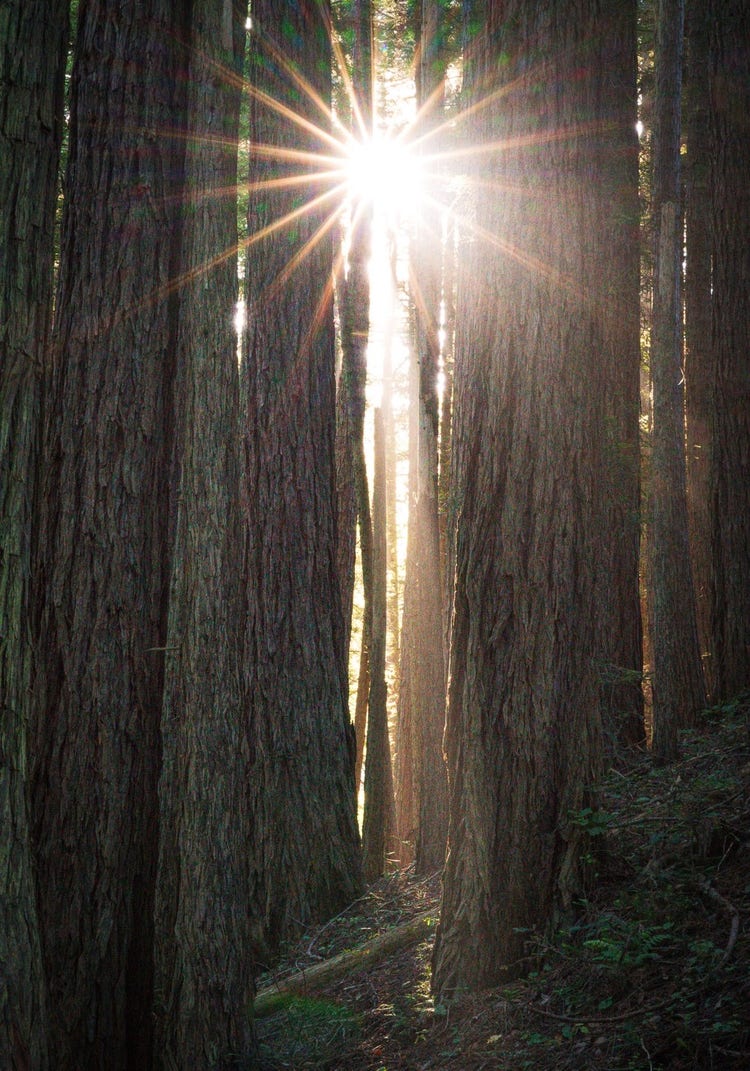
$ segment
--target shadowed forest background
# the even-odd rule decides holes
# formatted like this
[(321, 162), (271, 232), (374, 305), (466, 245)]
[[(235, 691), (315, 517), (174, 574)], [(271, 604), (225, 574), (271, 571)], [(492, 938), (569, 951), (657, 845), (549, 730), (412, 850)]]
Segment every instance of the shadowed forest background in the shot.
[[(156, 0), (1, 0), (0, 38), (0, 1067), (20, 1071), (330, 1068), (334, 1071), (568, 1067), (741, 1069), (749, 1057), (747, 964), (750, 646), (750, 14), (738, 0)], [(325, 1001), (296, 1003), (292, 965), (346, 951), (386, 929), (392, 942), (359, 951), (391, 965), (366, 983), (328, 978)], [(318, 1051), (290, 1047), (292, 1034), (328, 1036)]]

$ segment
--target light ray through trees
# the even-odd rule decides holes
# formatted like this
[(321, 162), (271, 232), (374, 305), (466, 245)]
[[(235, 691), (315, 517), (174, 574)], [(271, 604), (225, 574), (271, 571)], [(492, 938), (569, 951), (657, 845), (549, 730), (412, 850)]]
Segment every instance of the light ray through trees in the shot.
[[(366, 207), (374, 202), (391, 201), (385, 216), (406, 226), (425, 207), (455, 216), (464, 234), (470, 235), (581, 298), (576, 281), (480, 226), (456, 207), (455, 190), (480, 192), (485, 188), (510, 196), (533, 196), (510, 184), (499, 184), (475, 172), (474, 165), (496, 154), (608, 133), (611, 123), (582, 122), (490, 142), (457, 144), (462, 128), (519, 87), (543, 76), (544, 63), (537, 64), (522, 76), (424, 129), (425, 122), (442, 90), (437, 88), (401, 129), (376, 120), (373, 134), (368, 133), (340, 37), (322, 4), (317, 5), (328, 33), (335, 64), (359, 137), (355, 135), (277, 45), (254, 23), (249, 30), (321, 117), (318, 123), (237, 75), (232, 69), (205, 57), (215, 76), (233, 85), (319, 144), (319, 151), (256, 141), (246, 144), (248, 153), (288, 167), (290, 172), (199, 195), (217, 200), (265, 191), (298, 189), (305, 197), (301, 203), (217, 255), (211, 261), (163, 283), (137, 305), (160, 301), (214, 269), (224, 260), (243, 253), (271, 235), (291, 227), (303, 217), (317, 213), (325, 205), (329, 213), (306, 244), (290, 257), (288, 264), (257, 298), (271, 301), (317, 246), (348, 213), (348, 230), (353, 230)], [(194, 137), (178, 130), (160, 131), (161, 136), (173, 139)], [(323, 308), (333, 297), (333, 288), (325, 284), (321, 298)], [(137, 306), (123, 307), (117, 316), (128, 317)], [(450, 143), (431, 152), (430, 147), (442, 141)], [(187, 193), (186, 198), (192, 208), (198, 203)], [(345, 260), (338, 256), (339, 270), (345, 270)]]

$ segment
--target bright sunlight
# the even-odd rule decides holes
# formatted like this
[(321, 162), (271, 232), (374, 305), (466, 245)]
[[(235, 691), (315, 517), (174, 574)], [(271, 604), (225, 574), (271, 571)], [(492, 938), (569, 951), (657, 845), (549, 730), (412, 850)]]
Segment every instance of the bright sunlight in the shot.
[(413, 217), (418, 211), (424, 194), (423, 165), (419, 156), (404, 142), (387, 134), (376, 134), (371, 138), (353, 144), (349, 150), (345, 167), (346, 181), (352, 201), (371, 204), (380, 211), (387, 220), (396, 221)]

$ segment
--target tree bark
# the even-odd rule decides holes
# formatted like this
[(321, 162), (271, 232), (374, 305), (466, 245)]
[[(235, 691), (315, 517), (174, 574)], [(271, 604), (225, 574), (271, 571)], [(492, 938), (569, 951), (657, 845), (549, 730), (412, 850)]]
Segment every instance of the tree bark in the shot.
[[(348, 414), (347, 424), (356, 504), (364, 597), (364, 620), (355, 712), (356, 754), (355, 785), (359, 788), (363, 760), (370, 681), (369, 661), (371, 644), (373, 535), (364, 441), (370, 294), (368, 265), (371, 253), (372, 205), (364, 202), (351, 204), (348, 257), (340, 291), (340, 320), (342, 351), (342, 385)], [(356, 0), (353, 6), (352, 107), (350, 126), (353, 137), (361, 141), (371, 137), (373, 126), (373, 33), (371, 0)]]
[[(602, 491), (610, 536), (602, 547), (599, 606), (602, 646), (601, 703), (605, 748), (613, 760), (623, 748), (645, 745), (643, 689), (643, 647), (639, 576), (641, 518), (640, 453), (640, 350), (639, 229), (637, 107), (637, 26), (629, 6), (623, 5), (618, 15), (610, 8), (611, 53), (603, 61), (613, 75), (598, 86), (600, 120), (610, 128), (606, 168), (610, 194), (606, 223), (609, 233), (610, 255), (600, 261), (599, 312), (604, 333), (601, 357), (609, 363), (605, 373), (607, 396), (605, 463)], [(595, 149), (592, 167), (599, 167), (600, 159)]]
[(600, 667), (608, 646), (601, 639), (597, 608), (602, 595), (601, 561), (607, 561), (609, 505), (603, 492), (610, 438), (607, 409), (616, 357), (609, 349), (631, 345), (608, 330), (607, 266), (620, 226), (611, 214), (620, 194), (616, 159), (628, 133), (610, 111), (609, 81), (621, 78), (628, 84), (634, 72), (609, 65), (612, 49), (621, 34), (632, 34), (636, 3), (490, 3), (472, 9), (479, 29), (471, 44), (468, 104), (477, 103), (471, 141), (484, 146), (470, 243), (462, 260), (458, 297), (453, 450), (457, 501), (456, 574), (446, 738), (451, 789), (451, 812), (442, 909), (433, 962), (433, 988), (441, 996), (497, 983), (522, 971), (527, 931), (547, 926), (557, 905), (569, 903), (583, 876), (582, 840), (568, 817), (591, 800), (601, 762)]
[(686, 250), (685, 266), (685, 387), (688, 521), (700, 648), (708, 692), (712, 693), (710, 576), (711, 568), (711, 393), (713, 380), (711, 334), (712, 285), (711, 280), (711, 221), (709, 120), (708, 13), (704, 0), (689, 0), (686, 7), (685, 118), (684, 127), (687, 150), (684, 173)]
[[(438, 515), (438, 449), (439, 415), (438, 380), (440, 353), (438, 328), (441, 296), (442, 241), (440, 213), (429, 202), (422, 205), (411, 265), (411, 284), (414, 313), (413, 359), (416, 365), (410, 404), (416, 407), (415, 438), (410, 445), (410, 462), (415, 474), (410, 501), (404, 612), (404, 633), (409, 643), (402, 677), (410, 692), (402, 698), (402, 739), (410, 732), (412, 738), (403, 752), (411, 755), (412, 769), (408, 773), (415, 796), (413, 807), (417, 817), (415, 859), (418, 872), (431, 872), (443, 866), (447, 828), (447, 779), (441, 744), (445, 719), (445, 669), (443, 657), (442, 583)], [(444, 60), (440, 47), (440, 16), (437, 4), (423, 3), (418, 10), (418, 36), (417, 103), (426, 132), (433, 130), (442, 117)], [(402, 817), (403, 834), (407, 832), (408, 807)], [(402, 762), (402, 775), (408, 774)]]
[(271, 949), (302, 926), (335, 913), (357, 896), (361, 878), (354, 786), (354, 742), (349, 718), (343, 620), (336, 560), (334, 447), (335, 415), (335, 352), (331, 292), (333, 215), (322, 204), (281, 223), (298, 205), (296, 189), (263, 184), (299, 171), (299, 161), (288, 162), (285, 151), (329, 151), (323, 135), (317, 140), (268, 105), (269, 97), (325, 129), (326, 117), (295, 79), (296, 72), (327, 102), (331, 94), (329, 25), (317, 8), (263, 0), (254, 4), (251, 49), (251, 156), (247, 278), (248, 327), (243, 357), (248, 528), (247, 586), (248, 604), (245, 660), (252, 774), (249, 788), (258, 857), (254, 880)]
[(250, 939), (249, 863), (254, 847), (246, 816), (248, 768), (241, 690), (241, 659), (243, 624), (239, 404), (239, 377), (231, 312), (237, 301), (237, 222), (236, 201), (238, 125), (246, 11), (230, 0), (201, 0), (192, 6), (189, 45), (185, 176), (187, 215), (179, 265), (180, 279), (174, 407), (175, 530), (173, 540), (161, 734), (163, 759), (159, 788), (160, 807), (159, 850), (155, 904), (155, 1067), (177, 1071), (182, 1068), (209, 1071), (247, 1059), (253, 1047), (247, 1008), (253, 993)]
[(364, 810), (362, 836), (364, 877), (367, 882), (374, 882), (384, 873), (388, 856), (394, 852), (394, 804), (387, 711), (387, 689), (385, 675), (385, 655), (387, 628), (387, 553), (385, 491), (385, 435), (382, 411), (378, 408), (375, 412), (374, 444), (375, 454), (373, 519), (373, 568), (370, 672), (364, 793)]
[(0, 57), (0, 407), (0, 755), (0, 1066), (41, 1071), (48, 1066), (45, 993), (27, 808), (29, 763), (28, 738), (32, 665), (31, 618), (32, 539), (36, 526), (33, 514), (40, 462), (42, 369), (52, 310), (53, 243), (58, 164), (63, 118), (63, 80), (68, 28), (68, 4), (59, 0), (17, 0), (5, 6)]
[(746, 5), (734, 0), (725, 4), (714, 1), (711, 6), (711, 144), (713, 204), (713, 298), (712, 346), (714, 365), (712, 446), (712, 613), (713, 663), (716, 698), (727, 700), (750, 686), (750, 438), (750, 204), (747, 177), (750, 172), (750, 54), (748, 50), (750, 23)]
[(56, 321), (47, 389), (47, 436), (39, 527), (41, 600), (35, 703), (38, 744), (34, 789), (40, 912), (49, 992), (50, 1046), (58, 1070), (150, 1067), (152, 1035), (153, 903), (157, 848), (159, 741), (168, 569), (171, 394), (175, 344), (173, 274), (178, 252), (184, 142), (179, 133), (185, 81), (180, 70), (177, 43), (184, 25), (182, 5), (159, 0), (117, 10), (99, 0), (80, 6), (71, 99), (70, 141)]
[(651, 360), (653, 390), (652, 511), (651, 566), (653, 590), (654, 720), (653, 749), (656, 761), (669, 762), (678, 756), (678, 730), (690, 725), (705, 701), (688, 538), (682, 350), (681, 263), (682, 241), (679, 168), (681, 112), (680, 104), (684, 0), (662, 0), (657, 21), (656, 86), (652, 201), (655, 224), (654, 289)]

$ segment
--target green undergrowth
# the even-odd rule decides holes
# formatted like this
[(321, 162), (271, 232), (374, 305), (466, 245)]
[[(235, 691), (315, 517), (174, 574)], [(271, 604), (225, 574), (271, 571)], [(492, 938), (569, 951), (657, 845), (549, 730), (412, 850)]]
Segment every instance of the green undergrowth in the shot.
[[(706, 712), (695, 729), (683, 735), (681, 761), (659, 769), (645, 752), (631, 756), (626, 766), (610, 772), (601, 786), (600, 805), (570, 817), (589, 834), (591, 885), (551, 933), (530, 938), (531, 972), (509, 987), (459, 998), (451, 1006), (433, 1005), (429, 989), (430, 942), (425, 942), (378, 967), (333, 986), (320, 1001), (293, 1002), (265, 1026), (267, 1067), (340, 1071), (707, 1071), (750, 1070), (750, 694)], [(423, 887), (419, 904), (409, 904), (413, 880), (405, 873), (380, 886), (373, 894), (380, 901), (374, 918), (361, 903), (335, 926), (327, 926), (319, 941), (334, 952), (372, 934), (370, 927), (395, 925), (407, 909), (426, 909)], [(295, 1037), (306, 1042), (294, 1055)]]
[(335, 1070), (338, 1060), (358, 1045), (361, 1035), (359, 1016), (341, 1003), (332, 1000), (297, 997), (289, 997), (272, 1019), (258, 1021), (259, 1060), (262, 1066), (300, 1069)]

